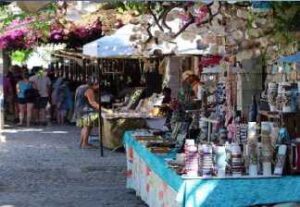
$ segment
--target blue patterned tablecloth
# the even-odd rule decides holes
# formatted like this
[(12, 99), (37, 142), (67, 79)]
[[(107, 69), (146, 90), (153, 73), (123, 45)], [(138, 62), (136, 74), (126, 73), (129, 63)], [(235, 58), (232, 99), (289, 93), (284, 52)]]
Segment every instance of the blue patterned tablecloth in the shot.
[(300, 202), (300, 176), (291, 176), (271, 178), (243, 179), (245, 178), (235, 179), (202, 179), (198, 178), (194, 179), (185, 179), (175, 173), (172, 169), (168, 168), (166, 163), (165, 158), (174, 158), (174, 152), (163, 157), (152, 153), (132, 137), (129, 131), (124, 134), (123, 140), (125, 145), (131, 146), (136, 152), (155, 173), (178, 193), (175, 199), (185, 207), (212, 206), (247, 206), (261, 204), (268, 204), (288, 202)]

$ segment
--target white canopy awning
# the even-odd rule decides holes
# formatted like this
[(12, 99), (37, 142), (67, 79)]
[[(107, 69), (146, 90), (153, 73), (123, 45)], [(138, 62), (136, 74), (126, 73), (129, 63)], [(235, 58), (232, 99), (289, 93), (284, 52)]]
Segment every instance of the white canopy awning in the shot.
[(135, 25), (129, 24), (122, 27), (118, 30), (112, 35), (108, 36), (105, 36), (83, 46), (83, 54), (89, 56), (102, 58), (107, 57), (119, 57), (123, 56), (125, 57), (138, 55), (138, 53), (134, 43), (130, 41), (130, 37), (132, 34), (132, 30)]
[[(136, 25), (130, 24), (124, 26), (119, 29), (112, 35), (103, 37), (93, 42), (84, 45), (83, 50), (84, 55), (103, 58), (106, 57), (118, 57), (141, 56), (147, 57), (152, 56), (155, 51), (159, 50), (159, 53), (165, 55), (174, 54), (179, 56), (182, 55), (197, 55), (220, 54), (219, 47), (215, 44), (210, 44), (203, 45), (203, 35), (210, 33), (210, 32), (224, 34), (224, 28), (213, 28), (217, 31), (207, 31), (207, 29), (199, 28), (194, 24), (190, 25), (187, 29), (175, 38), (172, 38), (172, 36), (166, 28), (165, 31), (161, 31), (157, 25), (151, 27), (150, 30), (153, 37), (157, 38), (159, 42), (151, 41), (145, 46), (144, 44), (149, 36), (145, 25), (154, 21), (150, 15), (144, 15), (142, 20), (147, 23)], [(182, 21), (179, 15), (175, 15), (169, 20), (167, 20), (167, 24), (171, 29), (173, 34), (180, 30), (182, 26)], [(174, 13), (178, 12), (179, 8), (174, 8)]]

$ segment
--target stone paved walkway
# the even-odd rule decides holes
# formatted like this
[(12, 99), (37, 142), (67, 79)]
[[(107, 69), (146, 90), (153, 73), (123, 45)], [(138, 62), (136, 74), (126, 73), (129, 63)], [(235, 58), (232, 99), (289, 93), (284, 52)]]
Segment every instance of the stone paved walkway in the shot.
[(13, 207), (49, 207), (57, 207), (61, 206), (66, 207), (128, 207), (144, 207), (143, 202), (136, 197), (134, 192), (126, 189), (126, 178), (125, 176), (126, 162), (124, 153), (105, 151), (105, 158), (100, 157), (99, 149), (87, 149), (83, 150), (78, 148), (79, 136), (79, 130), (74, 127), (58, 127), (7, 129), (3, 131), (3, 136), (0, 137), (0, 206)]

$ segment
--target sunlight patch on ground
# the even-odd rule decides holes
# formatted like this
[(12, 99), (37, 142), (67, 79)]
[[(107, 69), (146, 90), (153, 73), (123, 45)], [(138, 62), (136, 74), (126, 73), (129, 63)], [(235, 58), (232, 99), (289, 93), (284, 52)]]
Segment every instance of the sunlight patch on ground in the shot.
[(3, 133), (12, 133), (27, 132), (40, 132), (44, 130), (42, 129), (28, 128), (24, 129), (5, 129), (4, 128)]
[(43, 132), (40, 133), (44, 134), (66, 134), (69, 132), (65, 131), (47, 131)]
[[(5, 136), (0, 134), (0, 143), (6, 143), (6, 137)], [(0, 207), (1, 207), (1, 206), (0, 205)]]

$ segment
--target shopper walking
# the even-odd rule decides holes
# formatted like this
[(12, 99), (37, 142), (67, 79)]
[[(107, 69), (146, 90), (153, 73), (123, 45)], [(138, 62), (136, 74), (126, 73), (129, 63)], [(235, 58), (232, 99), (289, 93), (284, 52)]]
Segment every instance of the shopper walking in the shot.
[(57, 92), (56, 104), (57, 108), (57, 123), (62, 125), (64, 124), (67, 117), (67, 113), (72, 107), (71, 105), (72, 101), (70, 96), (70, 92), (66, 81), (64, 81), (59, 88)]
[(38, 117), (37, 118), (37, 122), (40, 124), (45, 125), (47, 124), (46, 115), (46, 108), (49, 100), (49, 96), (51, 88), (51, 82), (45, 71), (42, 70), (44, 69), (40, 69), (36, 74), (30, 78), (30, 81), (34, 83), (34, 85), (38, 91), (39, 93), (39, 98), (37, 98), (35, 105), (36, 110), (37, 108), (37, 113)]
[(77, 88), (75, 98), (75, 114), (77, 121), (77, 126), (81, 128), (81, 132), (80, 145), (81, 148), (92, 147), (94, 146), (90, 144), (89, 145), (88, 140), (89, 136), (92, 129), (97, 123), (99, 115), (97, 112), (100, 108), (100, 104), (96, 101), (95, 97), (95, 93), (99, 88), (98, 80), (94, 77), (90, 77), (90, 78), (87, 85), (82, 85)]
[(33, 85), (30, 81), (29, 83), (29, 78), (28, 74), (24, 74), (26, 75), (23, 75), (23, 79), (18, 82), (16, 88), (18, 101), (19, 111), (19, 121), (18, 125), (23, 125), (24, 123), (25, 111), (26, 113), (26, 120), (27, 126), (30, 126), (32, 114), (32, 112), (34, 104)]

